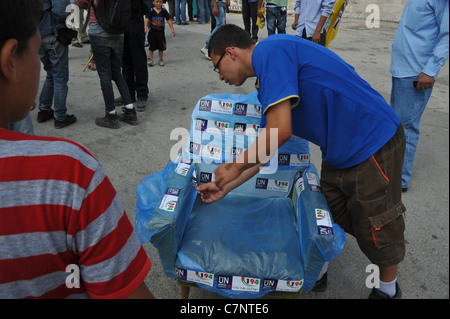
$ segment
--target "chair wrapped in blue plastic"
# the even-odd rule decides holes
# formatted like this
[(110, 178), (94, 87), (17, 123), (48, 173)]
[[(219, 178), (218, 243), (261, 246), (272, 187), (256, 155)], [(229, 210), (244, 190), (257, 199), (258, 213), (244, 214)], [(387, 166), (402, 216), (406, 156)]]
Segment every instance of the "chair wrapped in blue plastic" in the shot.
[(196, 185), (214, 181), (214, 170), (220, 163), (231, 161), (252, 144), (258, 136), (261, 113), (261, 108), (255, 92), (247, 95), (218, 94), (208, 95), (199, 100), (192, 114), (189, 141), (176, 161), (168, 163), (165, 169), (144, 178), (137, 188), (136, 230), (142, 242), (150, 242), (157, 248), (165, 275), (187, 283), (194, 283), (200, 287), (229, 298), (257, 298), (273, 291), (296, 293), (312, 289), (325, 262), (329, 262), (340, 254), (345, 243), (344, 231), (333, 222), (325, 197), (321, 190), (317, 170), (310, 162), (309, 145), (307, 141), (293, 136), (258, 174), (228, 194), (222, 200), (205, 205), (197, 194)]

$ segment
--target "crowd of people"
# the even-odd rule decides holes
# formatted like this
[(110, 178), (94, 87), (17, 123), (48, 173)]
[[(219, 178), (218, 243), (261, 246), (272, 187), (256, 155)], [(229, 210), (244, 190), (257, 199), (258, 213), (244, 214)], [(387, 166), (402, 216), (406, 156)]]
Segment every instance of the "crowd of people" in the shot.
[[(264, 111), (261, 127), (279, 129), (278, 145), (282, 145), (293, 133), (321, 146), (323, 154), (321, 183), (335, 221), (347, 232), (355, 236), (361, 249), (371, 261), (380, 266), (380, 288), (372, 291), (371, 298), (398, 298), (402, 295), (397, 280), (397, 268), (405, 254), (402, 192), (408, 191), (411, 169), (419, 135), (418, 126), (440, 68), (448, 58), (448, 24), (449, 4), (447, 0), (410, 0), (406, 5), (393, 42), (391, 73), (393, 83), (390, 105), (347, 64), (323, 44), (328, 22), (335, 0), (297, 0), (292, 26), (297, 37), (286, 35), (287, 0), (243, 0), (243, 28), (225, 23), (229, 0), (197, 0), (197, 23), (208, 23), (214, 17), (211, 33), (201, 51), (213, 64), (221, 80), (240, 86), (248, 78), (257, 77), (259, 97)], [(151, 267), (151, 263), (136, 235), (116, 192), (98, 161), (87, 149), (75, 142), (52, 137), (33, 136), (29, 110), (38, 107), (37, 123), (53, 119), (56, 130), (66, 127), (78, 120), (66, 108), (68, 69), (68, 44), (61, 43), (70, 0), (1, 0), (0, 5), (0, 250), (0, 298), (126, 298), (154, 298), (144, 281)], [(105, 116), (94, 120), (98, 126), (117, 129), (120, 121), (137, 125), (136, 111), (146, 111), (148, 96), (148, 67), (153, 65), (153, 52), (159, 49), (159, 64), (164, 66), (163, 53), (165, 49), (164, 24), (166, 20), (175, 36), (174, 24), (188, 25), (185, 9), (186, 1), (170, 0), (168, 13), (162, 6), (163, 1), (133, 0), (130, 27), (121, 34), (110, 34), (101, 26), (91, 5), (99, 0), (74, 0), (74, 4), (88, 12), (89, 38), (83, 36), (84, 28), (80, 28), (74, 44), (78, 47), (90, 42), (105, 104)], [(245, 151), (236, 162), (223, 164), (215, 171), (216, 181), (198, 188), (202, 199), (207, 203), (219, 200), (235, 187), (255, 174), (263, 163), (250, 163)], [(67, 265), (79, 266), (81, 283), (76, 289), (67, 289)], [(258, 43), (256, 20), (265, 5), (268, 38)], [(38, 93), (41, 62), (46, 73), (37, 106), (34, 101)], [(318, 286), (326, 286), (326, 268), (318, 279)], [(145, 32), (148, 36), (150, 61), (145, 50)], [(117, 85), (121, 97), (114, 97), (112, 82)], [(297, 51), (307, 54), (311, 59), (298, 59)], [(123, 105), (122, 114), (116, 112), (116, 105)], [(272, 63), (265, 63), (269, 55), (275, 57)], [(195, 18), (188, 8), (189, 22)], [(259, 140), (266, 137), (262, 130)]]

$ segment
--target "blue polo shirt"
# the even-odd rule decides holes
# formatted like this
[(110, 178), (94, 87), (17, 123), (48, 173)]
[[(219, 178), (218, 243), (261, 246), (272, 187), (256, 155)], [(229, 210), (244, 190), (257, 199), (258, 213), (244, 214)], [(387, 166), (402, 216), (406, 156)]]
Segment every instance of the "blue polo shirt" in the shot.
[(351, 167), (365, 161), (394, 136), (401, 120), (382, 96), (357, 74), (352, 66), (348, 64), (327, 48), (295, 36), (283, 34), (278, 34), (269, 37), (258, 44), (253, 51), (252, 58), (253, 68), (258, 80), (256, 85), (264, 116), (261, 121), (261, 128), (266, 124), (266, 112), (274, 105), (289, 98), (292, 106), (292, 128), (294, 134), (320, 146), (323, 160), (330, 165), (339, 169)]

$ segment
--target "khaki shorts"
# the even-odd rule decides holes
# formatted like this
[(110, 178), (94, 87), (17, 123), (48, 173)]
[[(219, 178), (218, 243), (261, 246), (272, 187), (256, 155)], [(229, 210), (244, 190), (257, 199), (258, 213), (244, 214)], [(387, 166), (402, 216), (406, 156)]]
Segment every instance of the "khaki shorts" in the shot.
[(321, 185), (324, 192), (334, 220), (340, 226), (348, 233), (355, 237), (361, 250), (369, 259), (373, 263), (382, 267), (392, 266), (403, 260), (405, 253), (405, 243), (404, 236), (405, 224), (403, 214), (406, 210), (401, 200), (402, 192), (401, 188), (402, 176), (402, 168), (405, 150), (405, 133), (401, 123), (396, 133), (383, 147), (367, 160), (355, 166), (344, 169), (336, 169), (322, 161), (321, 180)]

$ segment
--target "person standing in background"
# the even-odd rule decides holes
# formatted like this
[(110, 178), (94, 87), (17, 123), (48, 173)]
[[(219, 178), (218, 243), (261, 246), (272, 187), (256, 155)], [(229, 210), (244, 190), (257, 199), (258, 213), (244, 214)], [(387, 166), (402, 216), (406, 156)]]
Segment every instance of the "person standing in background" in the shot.
[[(39, 54), (42, 63), (47, 74), (39, 99), (37, 122), (42, 123), (54, 118), (54, 126), (57, 130), (63, 128), (76, 122), (76, 116), (67, 114), (66, 102), (68, 93), (68, 87), (67, 83), (69, 78), (68, 45), (61, 44), (57, 39), (57, 30), (66, 27), (65, 21), (71, 11), (66, 12), (66, 8), (71, 5), (69, 0), (43, 0), (43, 15), (39, 25), (42, 42)], [(53, 104), (54, 110), (51, 109)]]
[(329, 24), (328, 19), (332, 12), (336, 0), (296, 0), (294, 9), (295, 11), (295, 17), (292, 26), (293, 30), (295, 30), (295, 35), (319, 44), (325, 46), (326, 40), (326, 31)]
[[(265, 5), (266, 7), (265, 14), (266, 12), (266, 21), (268, 36), (270, 36), (276, 33), (281, 34), (286, 34), (287, 10), (287, 6), (288, 0), (268, 0)], [(263, 17), (261, 10), (262, 5), (265, 0), (258, 0), (258, 9), (257, 14), (259, 17)]]
[[(147, 60), (145, 49), (144, 15), (148, 13), (148, 8), (144, 1), (145, 0), (131, 0), (132, 12), (130, 28), (124, 32), (124, 45), (122, 67), (122, 73), (128, 86), (132, 100), (137, 101), (136, 106), (137, 111), (145, 111), (147, 104), (149, 92), (148, 83), (148, 70), (146, 66)], [(123, 105), (123, 100), (121, 97), (115, 100), (115, 105)]]
[(242, 0), (242, 13), (244, 26), (245, 30), (249, 33), (255, 43), (257, 42), (258, 38), (258, 32), (259, 28), (256, 23), (257, 21), (258, 4), (258, 0)]
[(396, 32), (392, 47), (391, 70), (392, 80), (391, 99), (390, 104), (400, 117), (406, 133), (406, 147), (405, 158), (402, 171), (402, 191), (406, 192), (408, 190), (412, 174), (412, 168), (419, 137), (419, 128), (420, 120), (431, 94), (436, 79), (441, 68), (449, 57), (449, 0), (409, 0), (406, 5)]

